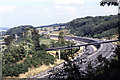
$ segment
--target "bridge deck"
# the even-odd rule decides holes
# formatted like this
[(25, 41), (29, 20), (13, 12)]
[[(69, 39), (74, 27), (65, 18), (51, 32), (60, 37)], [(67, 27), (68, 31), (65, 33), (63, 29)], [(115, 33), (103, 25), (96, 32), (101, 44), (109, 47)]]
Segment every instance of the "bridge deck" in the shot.
[(59, 50), (69, 49), (78, 47), (85, 46), (93, 45), (98, 44), (110, 43), (120, 41), (120, 40), (113, 40), (109, 41), (105, 41), (99, 42), (94, 42), (85, 44), (79, 45), (67, 46), (59, 47), (47, 48), (45, 49), (46, 51)]

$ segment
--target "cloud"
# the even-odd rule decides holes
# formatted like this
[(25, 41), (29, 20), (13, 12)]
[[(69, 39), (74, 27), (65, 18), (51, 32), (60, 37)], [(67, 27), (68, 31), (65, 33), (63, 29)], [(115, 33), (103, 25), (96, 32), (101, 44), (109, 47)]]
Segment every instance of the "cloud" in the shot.
[(86, 3), (92, 2), (90, 3), (94, 2), (97, 2), (98, 3), (102, 1), (103, 0), (84, 0), (85, 4)]
[(78, 14), (81, 14), (79, 15), (84, 17), (87, 16), (101, 16), (110, 15), (114, 15), (118, 13), (118, 7), (110, 6), (103, 6), (105, 7), (98, 6), (94, 7), (94, 5), (90, 5), (85, 7), (84, 6), (79, 8), (79, 10), (80, 10)]
[(59, 4), (65, 5), (76, 4), (83, 4), (85, 2), (82, 0), (55, 0), (54, 3)]
[(112, 6), (108, 6), (110, 7), (107, 6), (103, 7), (99, 7), (99, 11), (98, 9), (95, 10), (101, 12), (97, 14), (99, 14), (106, 15), (104, 14), (108, 15), (117, 14), (118, 12), (118, 7)]
[(16, 7), (17, 6), (0, 6), (0, 12), (9, 12), (13, 11)]
[(42, 1), (44, 0), (0, 0), (2, 3), (2, 1), (9, 2), (26, 2), (24, 1), (31, 2)]
[(75, 12), (76, 10), (76, 8), (72, 6), (56, 6), (56, 9), (61, 10), (67, 12), (65, 11), (70, 12)]
[(39, 25), (55, 23), (60, 22), (67, 22), (73, 19), (81, 17), (90, 16), (94, 16), (105, 15), (114, 14), (116, 13), (118, 9), (114, 7), (103, 7), (99, 6), (99, 2), (102, 0), (97, 1), (99, 0), (0, 0), (0, 4), (3, 6), (0, 6), (0, 24), (3, 26), (13, 27), (15, 25), (24, 24)]

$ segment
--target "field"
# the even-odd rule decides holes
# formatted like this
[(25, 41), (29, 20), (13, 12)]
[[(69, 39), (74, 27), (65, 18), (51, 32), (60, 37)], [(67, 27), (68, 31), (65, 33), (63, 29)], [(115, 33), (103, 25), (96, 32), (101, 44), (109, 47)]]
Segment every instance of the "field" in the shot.
[(49, 34), (54, 35), (59, 35), (59, 32), (63, 31), (65, 34), (66, 35), (70, 34), (69, 33), (69, 31), (67, 30), (62, 30), (60, 31), (53, 31)]
[(41, 38), (40, 39), (40, 44), (48, 44), (49, 45), (50, 44), (52, 40), (51, 39)]

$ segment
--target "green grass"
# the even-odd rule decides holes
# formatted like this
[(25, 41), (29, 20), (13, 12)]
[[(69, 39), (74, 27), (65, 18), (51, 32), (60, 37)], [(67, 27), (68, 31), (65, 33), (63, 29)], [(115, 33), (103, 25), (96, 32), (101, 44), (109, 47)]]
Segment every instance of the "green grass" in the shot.
[(41, 38), (40, 39), (40, 44), (50, 44), (52, 40), (51, 39)]

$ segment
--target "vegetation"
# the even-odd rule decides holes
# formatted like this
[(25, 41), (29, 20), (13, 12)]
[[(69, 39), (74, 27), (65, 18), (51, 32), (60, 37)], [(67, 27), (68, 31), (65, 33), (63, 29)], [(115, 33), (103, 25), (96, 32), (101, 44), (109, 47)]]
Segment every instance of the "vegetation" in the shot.
[(50, 45), (52, 41), (53, 42), (55, 41), (53, 40), (41, 37), (40, 38), (40, 44)]
[[(39, 35), (37, 30), (35, 28), (31, 28), (26, 27), (23, 31), (20, 31), (21, 34), (16, 40), (13, 34), (15, 33), (11, 33), (11, 35), (6, 38), (5, 39), (6, 44), (7, 42), (6, 47), (8, 47), (4, 50), (3, 54), (3, 58), (2, 63), (3, 64), (2, 69), (3, 77), (11, 76), (11, 77), (15, 76), (17, 77), (20, 75), (18, 74), (24, 73), (28, 71), (28, 67), (29, 68), (33, 67), (36, 68), (44, 64), (46, 65), (53, 64), (54, 64), (55, 58), (44, 50), (47, 46), (43, 44), (40, 45), (40, 41), (39, 39), (40, 35)], [(16, 28), (15, 29), (16, 31)]]
[[(51, 47), (55, 47), (66, 46), (72, 46), (76, 44), (74, 42), (66, 41), (64, 37), (65, 37), (65, 33), (62, 31), (60, 32), (59, 33), (58, 38), (58, 42), (52, 41), (51, 42)], [(79, 49), (78, 48), (74, 48), (74, 49), (60, 50), (61, 52), (61, 59), (67, 60), (69, 56), (70, 57), (73, 57), (74, 53), (76, 53)], [(57, 53), (57, 55), (58, 55), (58, 54)]]
[(40, 45), (39, 38), (40, 36), (35, 28), (33, 28), (32, 34), (32, 38), (34, 46), (35, 51), (39, 51), (40, 49)]
[(59, 34), (58, 39), (58, 43), (59, 41), (60, 46), (64, 46), (65, 45), (65, 41), (64, 37), (65, 35), (63, 31), (62, 30)]
[(66, 24), (61, 23), (59, 24), (55, 24), (43, 26), (38, 26), (37, 28), (49, 27), (56, 27), (60, 26), (58, 27), (66, 26)]
[(17, 34), (19, 36), (22, 34), (26, 27), (27, 28), (33, 28), (33, 26), (29, 25), (24, 25), (16, 27), (10, 29), (5, 33), (8, 35), (13, 35)]
[(66, 61), (70, 60), (69, 58), (70, 56), (73, 60), (74, 58), (74, 53), (78, 52), (80, 50), (77, 48), (72, 48), (74, 49), (61, 50), (61, 59), (64, 59)]
[[(78, 18), (68, 23), (67, 24), (68, 27), (66, 28), (72, 30), (70, 31), (71, 33), (76, 35), (79, 36), (95, 37), (101, 38), (104, 37), (111, 37), (109, 36), (119, 33), (117, 32), (118, 28), (117, 30), (118, 24), (117, 26), (118, 19), (118, 15), (113, 15), (109, 16), (101, 16), (93, 17), (89, 16), (84, 18)], [(112, 32), (113, 31), (115, 32)]]
[(11, 36), (6, 37), (4, 40), (6, 45), (8, 45), (12, 42), (15, 37), (11, 35)]
[(65, 37), (65, 33), (62, 31), (60, 31), (58, 37), (58, 41), (51, 41), (51, 47), (57, 47), (64, 46), (68, 46), (75, 45), (74, 42), (66, 41), (64, 37)]

